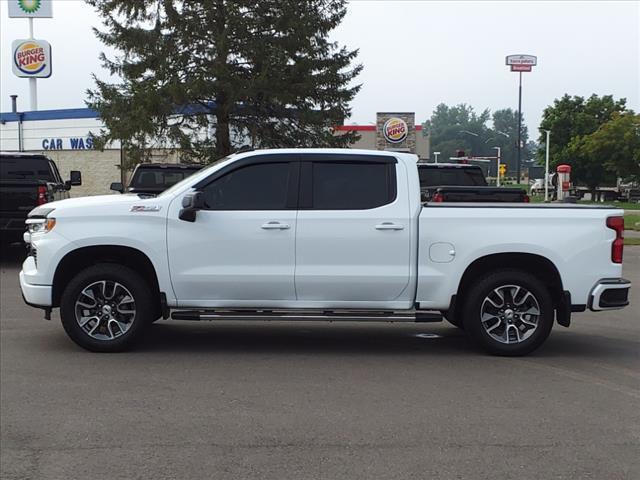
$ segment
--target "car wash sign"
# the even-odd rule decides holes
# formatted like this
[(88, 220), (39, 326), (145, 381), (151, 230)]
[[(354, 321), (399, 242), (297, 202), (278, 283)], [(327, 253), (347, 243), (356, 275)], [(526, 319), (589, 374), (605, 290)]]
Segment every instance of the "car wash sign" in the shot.
[(29, 39), (21, 39), (12, 41), (12, 70), (15, 75), (22, 78), (46, 78), (50, 77), (52, 72), (51, 61), (51, 47), (49, 43), (43, 40)]
[(52, 18), (52, 4), (51, 0), (8, 0), (8, 13), (10, 18)]
[(376, 133), (376, 148), (380, 150), (389, 150), (410, 152), (415, 153), (416, 149), (415, 113), (411, 112), (377, 112)]

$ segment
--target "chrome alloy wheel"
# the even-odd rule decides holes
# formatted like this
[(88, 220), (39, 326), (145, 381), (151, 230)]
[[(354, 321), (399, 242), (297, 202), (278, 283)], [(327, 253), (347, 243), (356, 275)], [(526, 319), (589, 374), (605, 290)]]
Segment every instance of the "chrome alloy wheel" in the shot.
[(522, 286), (512, 285), (504, 285), (494, 289), (487, 295), (482, 303), (480, 314), (482, 325), (486, 333), (493, 339), (499, 342), (507, 344), (519, 343), (528, 339), (537, 329), (541, 313), (538, 301), (534, 295)]
[(112, 340), (126, 333), (132, 325), (136, 313), (134, 297), (127, 288), (118, 282), (104, 280), (92, 283), (82, 290), (75, 303), (75, 315), (77, 323), (84, 332), (91, 337), (98, 340)]

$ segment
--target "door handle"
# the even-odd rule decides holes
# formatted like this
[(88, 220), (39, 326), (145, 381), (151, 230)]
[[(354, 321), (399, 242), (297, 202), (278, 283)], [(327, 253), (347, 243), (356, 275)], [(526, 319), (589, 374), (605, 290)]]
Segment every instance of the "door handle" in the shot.
[(384, 222), (381, 224), (379, 224), (374, 227), (378, 230), (403, 230), (404, 226), (399, 224), (395, 224), (390, 222)]
[(281, 223), (276, 221), (271, 221), (266, 223), (261, 226), (262, 229), (271, 230), (283, 230), (290, 229), (290, 225)]

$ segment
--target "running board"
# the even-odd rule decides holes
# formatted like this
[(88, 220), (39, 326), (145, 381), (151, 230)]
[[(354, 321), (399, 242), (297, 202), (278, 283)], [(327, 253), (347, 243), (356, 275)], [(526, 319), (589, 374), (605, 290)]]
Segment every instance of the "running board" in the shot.
[(230, 320), (234, 319), (247, 320), (268, 320), (289, 319), (313, 321), (368, 321), (391, 322), (442, 322), (442, 313), (435, 311), (421, 311), (411, 310), (401, 311), (349, 310), (318, 310), (286, 309), (261, 309), (257, 310), (243, 309), (205, 309), (201, 310), (173, 310), (170, 317), (174, 320)]

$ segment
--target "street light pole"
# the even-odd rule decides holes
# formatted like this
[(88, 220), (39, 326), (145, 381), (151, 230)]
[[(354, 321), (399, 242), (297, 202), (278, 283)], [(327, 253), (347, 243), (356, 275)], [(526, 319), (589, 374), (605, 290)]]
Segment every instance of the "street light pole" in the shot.
[(496, 147), (492, 147), (497, 150), (497, 167), (496, 186), (499, 187), (500, 185), (500, 176), (501, 156), (501, 147), (497, 146)]
[(546, 134), (546, 144), (545, 167), (545, 194), (544, 201), (548, 203), (548, 193), (549, 171), (549, 158), (550, 136), (550, 130), (545, 130)]

